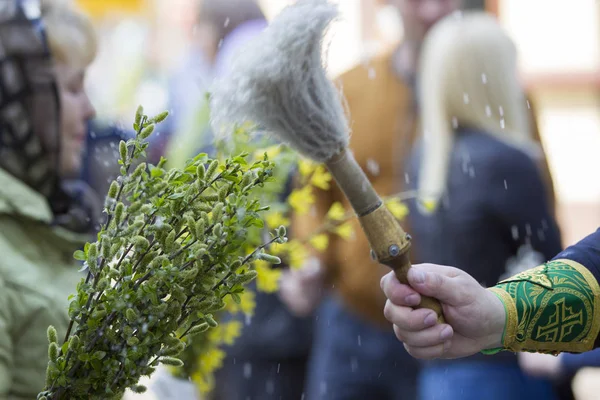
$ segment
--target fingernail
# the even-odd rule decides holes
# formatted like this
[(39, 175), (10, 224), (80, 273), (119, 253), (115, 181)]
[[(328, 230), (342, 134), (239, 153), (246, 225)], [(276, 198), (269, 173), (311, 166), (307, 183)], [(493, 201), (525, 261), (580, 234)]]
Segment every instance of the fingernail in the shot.
[(416, 270), (413, 274), (413, 278), (414, 282), (420, 284), (425, 283), (426, 278), (425, 273), (425, 272)]
[(440, 336), (441, 340), (446, 340), (450, 338), (452, 336), (453, 332), (450, 326), (447, 326), (441, 331)]
[(435, 324), (437, 320), (437, 315), (434, 313), (430, 313), (432, 314), (428, 314), (428, 315), (424, 320), (425, 325), (428, 326)]
[(416, 294), (411, 294), (405, 297), (405, 303), (410, 306), (413, 305), (418, 305), (419, 301), (419, 296)]

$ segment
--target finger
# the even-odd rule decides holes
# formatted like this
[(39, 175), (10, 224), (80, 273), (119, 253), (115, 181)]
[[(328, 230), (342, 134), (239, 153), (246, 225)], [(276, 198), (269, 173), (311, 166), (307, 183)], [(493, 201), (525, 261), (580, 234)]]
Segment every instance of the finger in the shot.
[(420, 347), (416, 346), (412, 346), (405, 344), (404, 346), (408, 353), (412, 356), (419, 359), (430, 360), (435, 359), (444, 358), (445, 353), (450, 349), (451, 345), (451, 341), (448, 341), (442, 344), (436, 346)]
[(384, 314), (387, 319), (403, 331), (410, 332), (417, 332), (432, 326), (436, 324), (437, 320), (437, 315), (434, 311), (427, 309), (412, 309), (411, 307), (399, 306), (395, 305), (388, 300), (386, 303), (384, 310)]
[(385, 275), (381, 280), (381, 287), (386, 296), (393, 304), (401, 306), (417, 306), (421, 300), (421, 295), (408, 285), (401, 284), (393, 272), (392, 272)]
[(453, 334), (453, 329), (448, 324), (439, 324), (432, 327), (416, 332), (404, 331), (394, 324), (394, 331), (398, 339), (409, 346), (420, 347), (430, 347), (444, 344), (446, 342), (452, 338)]
[(456, 268), (433, 265), (415, 265), (409, 269), (407, 277), (410, 285), (418, 292), (422, 295), (436, 298), (442, 302), (452, 305), (460, 303), (462, 299), (461, 294), (464, 294), (463, 282), (456, 278), (458, 275)]

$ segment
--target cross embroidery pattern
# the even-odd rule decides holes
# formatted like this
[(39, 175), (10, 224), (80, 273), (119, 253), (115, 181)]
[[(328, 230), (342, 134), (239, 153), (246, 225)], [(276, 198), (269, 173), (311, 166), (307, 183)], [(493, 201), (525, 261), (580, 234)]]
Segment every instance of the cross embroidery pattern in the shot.
[(553, 304), (555, 311), (549, 318), (549, 322), (546, 326), (538, 326), (535, 340), (539, 340), (555, 342), (557, 341), (562, 342), (566, 336), (570, 335), (576, 325), (583, 325), (583, 313), (581, 310), (578, 312), (574, 312), (572, 307), (566, 306), (565, 299), (563, 298)]

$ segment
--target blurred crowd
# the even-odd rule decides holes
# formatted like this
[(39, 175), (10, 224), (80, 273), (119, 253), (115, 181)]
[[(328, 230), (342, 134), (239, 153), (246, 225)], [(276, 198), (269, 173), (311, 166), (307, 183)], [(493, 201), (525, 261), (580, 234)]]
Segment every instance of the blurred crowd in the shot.
[[(99, 28), (72, 2), (65, 0), (1, 0), (0, 5), (0, 138), (0, 398), (26, 398), (36, 383), (44, 381), (46, 338), (32, 335), (19, 345), (11, 341), (26, 317), (43, 305), (44, 315), (33, 323), (41, 333), (60, 314), (62, 297), (78, 281), (78, 271), (69, 266), (69, 255), (97, 231), (108, 183), (118, 175), (118, 142), (131, 136), (130, 121), (120, 118), (142, 102), (158, 110), (169, 109), (171, 117), (152, 140), (149, 152), (150, 163), (164, 156), (177, 168), (200, 151), (214, 152), (206, 92), (214, 79), (226, 73), (236, 52), (268, 26), (263, 4), (252, 0), (199, 0), (175, 12), (186, 16), (187, 47), (161, 75), (155, 56), (135, 25), (118, 25), (130, 35), (129, 54), (105, 54), (106, 36), (98, 37)], [(412, 189), (420, 194), (419, 199), (408, 201), (409, 214), (402, 225), (413, 235), (412, 261), (454, 265), (467, 271), (485, 286), (549, 259), (566, 245), (557, 216), (556, 190), (533, 100), (520, 79), (517, 46), (494, 15), (483, 10), (483, 3), (454, 0), (389, 0), (386, 6), (401, 18), (403, 29), (371, 55), (333, 77), (347, 100), (352, 132), (350, 148), (380, 195), (387, 196)], [(481, 354), (459, 360), (416, 361), (407, 353), (383, 315), (385, 300), (379, 281), (388, 270), (371, 260), (368, 243), (355, 220), (356, 237), (348, 242), (332, 236), (325, 253), (316, 253), (302, 269), (284, 269), (278, 294), (257, 293), (257, 308), (217, 373), (215, 390), (206, 397), (214, 400), (329, 399), (436, 400), (575, 399), (571, 382), (581, 368), (600, 366), (600, 352), (554, 356), (504, 353), (488, 356)], [(338, 201), (350, 209), (341, 192), (334, 187), (315, 192), (316, 204), (309, 216), (293, 217), (289, 232), (295, 237), (309, 236), (322, 222), (331, 206)], [(107, 57), (129, 66), (111, 82), (92, 81), (109, 73), (101, 70)], [(21, 277), (25, 274), (61, 284), (41, 287)], [(40, 30), (27, 29), (26, 22), (42, 20), (44, 40), (39, 40)], [(97, 116), (92, 95), (119, 101), (99, 101)], [(172, 398), (177, 397), (177, 384), (172, 382)], [(54, 67), (56, 83), (47, 78)], [(107, 91), (122, 93), (110, 98)], [(137, 62), (146, 56), (151, 62)]]

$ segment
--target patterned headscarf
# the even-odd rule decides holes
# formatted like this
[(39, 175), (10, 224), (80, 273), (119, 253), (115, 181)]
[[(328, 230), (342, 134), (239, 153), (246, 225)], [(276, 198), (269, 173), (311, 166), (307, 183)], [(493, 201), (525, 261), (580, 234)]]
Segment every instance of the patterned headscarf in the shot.
[(40, 12), (39, 0), (0, 0), (0, 167), (39, 193), (46, 197), (55, 217), (55, 223), (77, 232), (88, 232), (91, 222), (88, 208), (77, 204), (76, 196), (61, 181), (59, 175), (60, 145), (60, 105), (53, 61), (46, 39)]

